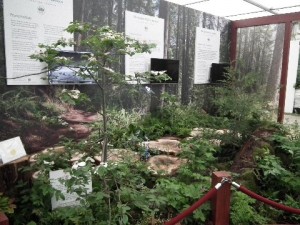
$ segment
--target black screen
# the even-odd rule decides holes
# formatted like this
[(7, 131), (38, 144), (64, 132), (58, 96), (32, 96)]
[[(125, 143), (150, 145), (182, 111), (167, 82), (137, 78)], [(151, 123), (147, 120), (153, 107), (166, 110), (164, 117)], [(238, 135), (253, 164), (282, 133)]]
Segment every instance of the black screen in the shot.
[(219, 83), (221, 81), (225, 81), (226, 79), (226, 73), (229, 71), (227, 71), (230, 66), (229, 63), (212, 63), (211, 69), (210, 72), (210, 82), (213, 83)]
[[(179, 60), (169, 59), (163, 59), (155, 58), (151, 58), (151, 71), (166, 71), (166, 74), (172, 79), (160, 82), (161, 83), (178, 83), (179, 71)], [(154, 80), (150, 80), (150, 83), (158, 83), (158, 82)]]

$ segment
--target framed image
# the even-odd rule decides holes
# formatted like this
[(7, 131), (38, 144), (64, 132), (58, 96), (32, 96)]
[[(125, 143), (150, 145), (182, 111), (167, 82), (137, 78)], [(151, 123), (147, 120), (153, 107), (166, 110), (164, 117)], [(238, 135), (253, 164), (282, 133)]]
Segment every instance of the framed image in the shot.
[(73, 62), (69, 65), (65, 66), (65, 65), (61, 66), (59, 65), (55, 67), (51, 70), (49, 71), (48, 76), (49, 84), (57, 85), (61, 85), (61, 84), (65, 85), (84, 84), (95, 84), (95, 81), (86, 70), (86, 65), (87, 63), (85, 62), (84, 55), (88, 55), (91, 53), (87, 52), (63, 51), (60, 51), (59, 56), (68, 58)]

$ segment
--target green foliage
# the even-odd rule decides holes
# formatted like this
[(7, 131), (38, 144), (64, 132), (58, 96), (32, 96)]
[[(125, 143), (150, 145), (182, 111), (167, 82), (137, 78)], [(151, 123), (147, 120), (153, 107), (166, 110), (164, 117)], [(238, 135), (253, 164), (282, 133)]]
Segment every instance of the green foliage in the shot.
[[(300, 195), (296, 196), (286, 195), (286, 200), (282, 203), (284, 204), (297, 209), (300, 209)], [(300, 222), (300, 216), (295, 214), (289, 214), (287, 213), (282, 216), (283, 219), (287, 221), (292, 221), (289, 223), (291, 223), (295, 224)], [(299, 176), (298, 179), (299, 181)]]
[(158, 112), (154, 114), (146, 116), (140, 124), (142, 130), (148, 138), (152, 139), (156, 139), (162, 136), (167, 135), (174, 135), (180, 137), (185, 137), (189, 136), (192, 129), (201, 125), (207, 126), (211, 123), (211, 118), (207, 117), (198, 107), (192, 106), (182, 106), (179, 104), (176, 96), (165, 93), (162, 96), (164, 103), (164, 107)]
[(8, 213), (10, 214), (14, 212), (15, 207), (16, 207), (8, 197), (4, 196), (4, 194), (2, 193), (0, 193), (0, 213)]
[(263, 180), (263, 185), (269, 185), (273, 188), (270, 190), (276, 190), (276, 193), (278, 193), (277, 197), (283, 201), (285, 201), (288, 195), (296, 201), (299, 197), (298, 191), (300, 187), (300, 175), (299, 170), (300, 166), (300, 162), (299, 158), (300, 154), (300, 137), (299, 132), (298, 125), (296, 124), (284, 130), (280, 133), (275, 134), (271, 138), (274, 144), (276, 156), (272, 155), (263, 158), (258, 161), (259, 168), (263, 171), (263, 175), (258, 177)]
[(33, 121), (37, 120), (51, 126), (62, 126), (63, 121), (57, 116), (61, 113), (60, 104), (54, 100), (50, 100), (49, 96), (38, 96), (35, 91), (24, 87), (20, 87), (15, 89), (8, 91), (0, 95), (0, 109), (3, 113), (4, 117), (14, 120), (21, 124), (26, 123), (27, 119)]
[[(273, 135), (271, 139), (275, 148), (275, 155), (269, 153), (262, 155), (256, 157), (257, 166), (256, 175), (261, 187), (262, 195), (281, 203), (295, 208), (299, 208), (299, 191), (300, 185), (299, 163), (297, 159), (300, 145), (299, 138), (299, 130), (295, 129), (298, 125), (290, 127), (286, 127), (279, 132)], [(299, 216), (286, 214), (282, 211), (276, 213), (264, 211), (263, 214), (268, 214), (270, 218), (276, 221), (282, 221), (299, 222)]]
[[(165, 196), (166, 199), (164, 207), (165, 209), (161, 208), (160, 211), (161, 214), (165, 213), (164, 217), (165, 216), (173, 217), (177, 215), (198, 200), (208, 191), (209, 187), (209, 182), (201, 181), (203, 182), (189, 182), (191, 183), (184, 182), (174, 179), (160, 179), (157, 184), (156, 188), (160, 196)], [(207, 220), (209, 213), (211, 209), (209, 204), (205, 204), (198, 209), (191, 215), (183, 220), (182, 224), (202, 224)]]
[(29, 113), (36, 113), (39, 109), (41, 104), (37, 101), (38, 97), (34, 95), (35, 94), (29, 91), (28, 91), (24, 88), (19, 88), (21, 89), (8, 91), (0, 95), (0, 108), (1, 110), (4, 114), (5, 115), (9, 117), (24, 117), (28, 116)]
[(81, 106), (81, 107), (89, 104), (90, 103), (90, 99), (89, 98), (86, 94), (79, 91), (80, 90), (73, 89), (75, 90), (62, 89), (61, 93), (59, 93), (59, 98), (62, 102), (72, 106)]
[[(208, 141), (193, 139), (183, 143), (182, 147), (183, 149), (181, 156), (185, 162), (178, 171), (176, 177), (159, 179), (156, 185), (156, 188), (160, 196), (165, 196), (166, 200), (165, 206), (163, 206), (169, 210), (160, 209), (160, 213), (165, 213), (167, 217), (175, 216), (187, 208), (202, 197), (210, 188), (210, 177), (211, 173), (214, 169), (214, 165), (216, 161), (214, 154), (216, 150)], [(211, 209), (209, 204), (204, 204), (191, 215), (182, 222), (184, 224), (202, 224), (208, 220)]]
[(227, 117), (229, 125), (228, 129), (232, 131), (227, 141), (228, 143), (240, 145), (244, 141), (249, 138), (252, 132), (265, 123), (270, 120), (270, 112), (267, 107), (268, 105), (265, 100), (265, 96), (262, 88), (259, 84), (257, 75), (252, 73), (241, 75), (238, 71), (230, 70), (227, 76), (227, 80), (219, 86), (215, 87), (214, 89), (216, 96), (214, 102), (214, 104), (217, 110), (217, 114), (222, 117)]
[(144, 138), (141, 132), (138, 128), (138, 125), (141, 120), (141, 113), (134, 111), (128, 112), (123, 109), (119, 110), (111, 109), (108, 113), (108, 129), (107, 134), (108, 132), (109, 139), (113, 146), (119, 148), (128, 148), (135, 149), (137, 146)]
[(218, 150), (207, 140), (200, 140), (196, 138), (189, 141), (184, 142), (182, 145), (182, 150), (181, 157), (187, 160), (187, 162), (179, 171), (178, 178), (184, 180), (194, 181), (198, 180), (200, 182), (207, 179), (214, 170), (215, 169), (214, 165), (216, 164), (216, 160), (215, 154)]
[[(178, 177), (162, 178), (153, 176), (144, 162), (134, 161), (130, 158), (118, 163), (109, 163), (107, 167), (96, 167), (85, 159), (93, 153), (87, 150), (93, 145), (92, 140), (88, 140), (81, 143), (65, 142), (65, 153), (45, 153), (38, 156), (34, 166), (29, 167), (30, 171), (40, 170), (39, 176), (33, 181), (33, 185), (24, 184), (19, 187), (18, 210), (11, 220), (16, 224), (69, 224), (145, 224), (149, 221), (155, 220), (161, 224), (168, 218), (177, 214), (196, 201), (210, 189), (210, 174), (213, 169), (215, 149), (207, 141), (193, 140), (185, 142), (183, 157), (186, 163), (178, 172)], [(70, 173), (72, 178), (65, 182), (69, 190), (77, 193), (80, 197), (82, 205), (75, 207), (69, 207), (51, 210), (50, 197), (64, 198), (62, 194), (51, 187), (48, 176), (49, 170), (64, 169)], [(210, 204), (206, 204), (189, 216), (182, 224), (201, 224), (208, 220), (210, 211)], [(126, 127), (140, 118), (134, 115), (127, 115), (126, 111), (115, 111), (110, 114), (114, 123)], [(86, 166), (80, 169), (70, 169), (71, 154), (80, 150), (87, 154), (81, 160), (86, 162)], [(87, 193), (81, 188), (88, 180), (87, 174), (92, 174), (93, 192)]]
[(230, 215), (232, 225), (245, 225), (243, 224), (252, 225), (260, 225), (267, 224), (268, 222), (268, 218), (262, 215), (261, 216), (257, 210), (256, 211), (255, 204), (256, 200), (249, 197), (243, 193), (239, 192), (235, 192), (233, 195), (233, 199), (231, 205), (231, 217)]
[[(31, 55), (31, 58), (47, 63), (49, 71), (50, 70), (60, 66), (69, 66), (74, 65), (74, 60), (59, 56), (58, 51), (59, 49), (70, 45), (76, 49), (83, 49), (89, 52), (83, 56), (84, 61), (83, 65), (78, 65), (80, 69), (77, 75), (84, 77), (92, 78), (95, 82), (101, 94), (101, 114), (103, 119), (102, 122), (103, 126), (99, 128), (99, 139), (103, 140), (102, 149), (102, 155), (103, 161), (107, 161), (107, 154), (109, 138), (108, 129), (107, 106), (108, 97), (112, 92), (107, 90), (113, 90), (114, 87), (127, 83), (127, 81), (136, 81), (137, 77), (134, 76), (129, 78), (113, 69), (114, 65), (117, 69), (120, 66), (121, 56), (128, 55), (132, 56), (137, 53), (149, 53), (151, 48), (155, 46), (152, 44), (145, 44), (125, 36), (123, 33), (119, 33), (106, 26), (104, 27), (97, 27), (91, 24), (87, 23), (72, 22), (65, 30), (71, 34), (81, 35), (82, 39), (77, 43), (63, 39), (58, 40), (57, 42), (50, 45), (41, 44), (39, 47), (41, 48), (40, 53)], [(69, 95), (72, 98), (65, 99), (72, 103), (75, 98)]]
[(261, 175), (263, 185), (274, 185), (279, 186), (285, 176), (289, 175), (289, 171), (288, 171), (284, 168), (283, 167), (281, 162), (279, 158), (273, 155), (267, 155), (262, 158), (258, 160), (257, 159), (258, 167), (262, 172), (262, 177)]

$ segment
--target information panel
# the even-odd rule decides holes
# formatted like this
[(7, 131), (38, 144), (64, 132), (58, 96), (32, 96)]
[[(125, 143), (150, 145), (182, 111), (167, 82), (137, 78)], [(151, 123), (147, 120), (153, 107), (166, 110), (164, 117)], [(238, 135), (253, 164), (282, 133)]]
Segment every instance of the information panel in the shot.
[[(39, 85), (48, 84), (47, 77), (47, 73), (40, 73), (45, 70), (46, 65), (29, 58), (29, 56), (39, 50), (38, 45), (40, 43), (49, 44), (54, 42), (63, 37), (69, 39), (73, 36), (63, 31), (73, 20), (73, 0), (4, 0), (4, 19), (5, 41), (6, 66), (7, 76), (7, 85)], [(37, 74), (39, 75), (26, 76), (32, 74)], [(68, 48), (68, 50), (72, 50), (72, 48)]]
[(137, 40), (143, 43), (151, 44), (155, 44), (156, 46), (155, 48), (151, 49), (151, 53), (143, 53), (137, 54), (133, 56), (125, 56), (125, 74), (131, 76), (138, 72), (142, 73), (150, 70), (150, 58), (163, 58), (164, 54), (164, 19), (159, 18), (136, 13), (128, 11), (125, 11), (125, 34), (129, 37), (133, 39)]
[(197, 84), (202, 84), (209, 83), (210, 69), (212, 63), (219, 63), (220, 47), (220, 33), (221, 32), (198, 27), (196, 28), (195, 53), (194, 76), (194, 83)]
[(8, 163), (15, 160), (20, 158), (26, 155), (26, 151), (25, 150), (22, 142), (19, 136), (0, 142), (0, 165), (3, 164)]
[[(68, 192), (68, 188), (67, 187), (64, 183), (65, 181), (70, 179), (71, 178), (70, 173), (66, 172), (62, 170), (58, 170), (54, 171), (50, 171), (49, 175), (51, 186), (55, 189), (59, 191), (64, 195), (64, 199), (57, 199), (54, 195), (51, 199), (52, 209), (53, 209), (70, 206), (75, 206), (80, 205), (79, 196), (74, 192)], [(85, 185), (86, 186), (80, 188), (86, 188), (87, 193), (91, 193), (92, 191), (92, 182), (91, 177), (89, 174), (90, 179), (89, 180)], [(80, 187), (74, 187), (73, 187), (75, 189)]]

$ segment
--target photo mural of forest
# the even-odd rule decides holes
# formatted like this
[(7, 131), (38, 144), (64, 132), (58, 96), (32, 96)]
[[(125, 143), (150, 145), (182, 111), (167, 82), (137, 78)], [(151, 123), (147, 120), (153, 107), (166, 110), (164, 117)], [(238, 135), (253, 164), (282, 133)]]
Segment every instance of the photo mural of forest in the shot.
[[(180, 60), (180, 73), (179, 84), (152, 85), (152, 90), (156, 93), (158, 98), (160, 93), (165, 91), (173, 94), (177, 94), (183, 104), (189, 104), (193, 98), (193, 90), (204, 87), (201, 85), (193, 85), (194, 69), (195, 41), (196, 27), (201, 27), (221, 31), (221, 39), (220, 62), (229, 62), (229, 21), (225, 19), (162, 0), (74, 0), (74, 20), (93, 23), (99, 26), (109, 26), (119, 32), (124, 32), (125, 28), (125, 10), (147, 15), (163, 18), (165, 21), (165, 47), (164, 58), (175, 59)], [(0, 92), (17, 87), (7, 87), (5, 84), (5, 65), (3, 19), (3, 0), (0, 1), (1, 7), (1, 30), (0, 34), (1, 48), (0, 57), (1, 63), (0, 67), (2, 87)], [(129, 98), (126, 86), (122, 86), (118, 94), (110, 101), (114, 104), (127, 108), (133, 107), (136, 103), (135, 98)], [(115, 71), (124, 72), (124, 59), (120, 59), (120, 64), (116, 65)], [(36, 87), (25, 87), (33, 90), (36, 88), (49, 90), (56, 87)], [(80, 87), (82, 89), (91, 92), (93, 88)], [(78, 36), (74, 38), (78, 41), (82, 38)], [(157, 101), (156, 97), (150, 101)]]
[(272, 101), (276, 100), (276, 95), (278, 98), (278, 92), (282, 59), (283, 44), (284, 34), (284, 24), (277, 24), (275, 25), (271, 25), (252, 27), (239, 29), (238, 35), (237, 50), (237, 56), (238, 68), (241, 72), (241, 74), (256, 73), (259, 80), (260, 85), (265, 87), (265, 91), (268, 98)]

